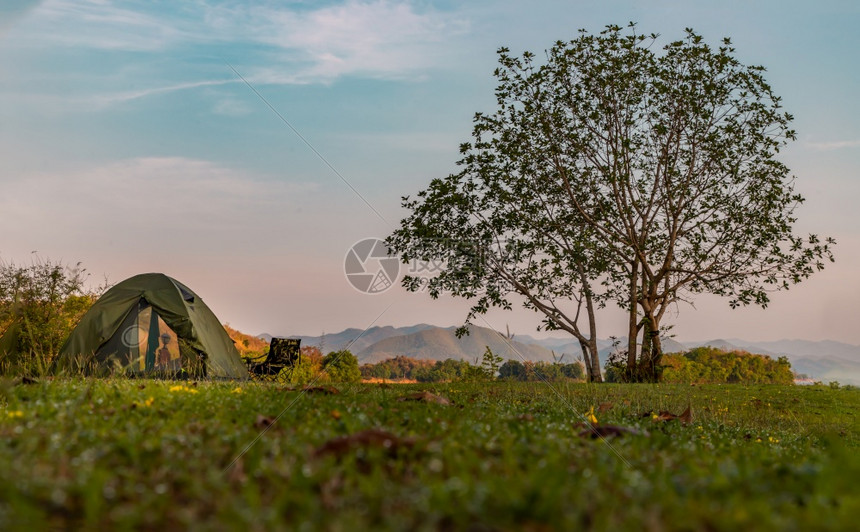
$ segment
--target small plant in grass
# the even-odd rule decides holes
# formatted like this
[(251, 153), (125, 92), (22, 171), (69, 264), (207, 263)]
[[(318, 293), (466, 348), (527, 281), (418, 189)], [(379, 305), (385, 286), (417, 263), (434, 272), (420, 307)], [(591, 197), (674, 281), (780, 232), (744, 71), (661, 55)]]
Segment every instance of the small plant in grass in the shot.
[(494, 354), (489, 346), (486, 346), (485, 352), (484, 352), (482, 357), (481, 366), (488, 378), (495, 379), (499, 372), (499, 368), (505, 360), (501, 356)]

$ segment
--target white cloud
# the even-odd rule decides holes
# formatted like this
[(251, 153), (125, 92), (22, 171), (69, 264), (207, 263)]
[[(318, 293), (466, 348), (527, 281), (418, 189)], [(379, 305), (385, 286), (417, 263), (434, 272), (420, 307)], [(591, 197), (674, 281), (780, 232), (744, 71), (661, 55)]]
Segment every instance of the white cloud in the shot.
[(216, 114), (232, 117), (237, 117), (249, 115), (252, 111), (251, 106), (245, 101), (238, 100), (233, 98), (221, 98), (213, 106), (212, 112)]
[(848, 148), (853, 148), (860, 147), (860, 140), (844, 140), (842, 141), (820, 142), (811, 142), (807, 143), (808, 146), (817, 151), (830, 151)]
[(450, 40), (468, 30), (468, 23), (454, 14), (437, 11), (431, 8), (419, 9), (410, 2), (350, 0), (340, 4), (315, 8), (301, 5), (279, 6), (227, 6), (204, 2), (171, 5), (165, 13), (139, 4), (130, 6), (107, 0), (47, 0), (35, 9), (29, 23), (16, 34), (16, 42), (35, 46), (62, 46), (110, 50), (154, 52), (177, 50), (186, 45), (230, 45), (239, 53), (248, 45), (247, 61), (252, 64), (258, 63), (261, 56), (259, 45), (267, 47), (263, 54), (268, 59), (274, 58), (276, 65), (267, 67), (257, 66), (253, 79), (262, 82), (291, 84), (298, 83), (329, 82), (344, 75), (390, 78), (413, 77), (429, 67), (438, 65), (453, 49)]
[(60, 46), (131, 51), (152, 51), (161, 50), (172, 44), (187, 39), (188, 35), (170, 20), (136, 9), (121, 7), (108, 0), (46, 0), (34, 10), (29, 24), (16, 34), (17, 41), (36, 46)]
[[(221, 240), (230, 239), (249, 245), (264, 245), (267, 235), (274, 231), (284, 230), (298, 222), (291, 212), (317, 190), (317, 184), (288, 182), (217, 165), (213, 162), (177, 157), (130, 159), (62, 173), (31, 175), (12, 180), (7, 177), (3, 184), (4, 193), (0, 199), (0, 226), (26, 228), (27, 238), (44, 247), (54, 247), (66, 242), (78, 242), (87, 249), (102, 248), (106, 241), (112, 241), (119, 252), (130, 252), (142, 246), (178, 252), (191, 242), (222, 255)], [(5, 244), (10, 247), (19, 235), (13, 231)]]
[[(151, 6), (146, 4), (107, 0), (46, 0), (37, 6), (30, 5), (29, 16), (7, 32), (13, 47), (32, 56), (18, 72), (5, 72), (11, 92), (23, 100), (35, 96), (39, 101), (51, 98), (52, 87), (63, 86), (63, 99), (76, 101), (86, 109), (98, 109), (172, 92), (239, 82), (222, 63), (227, 58), (253, 85), (329, 83), (345, 76), (399, 80), (423, 79), (427, 71), (456, 58), (458, 36), (466, 32), (469, 24), (456, 14), (405, 2), (382, 0), (352, 0), (320, 8), (313, 4), (226, 5), (204, 1)], [(49, 60), (44, 71), (37, 74), (40, 57), (48, 58), (59, 48), (79, 48), (95, 53), (134, 52), (122, 68), (114, 66), (125, 56), (111, 55), (109, 61), (100, 61), (101, 55), (92, 55), (85, 70), (46, 86), (42, 81), (55, 71)], [(234, 114), (246, 112), (227, 102), (213, 104), (214, 113)], [(187, 52), (195, 56), (184, 64)]]
[(42, 0), (5, 0), (0, 6), (0, 36), (2, 36), (5, 30), (22, 18), (39, 4)]
[[(281, 10), (271, 10), (254, 23), (259, 26), (258, 40), (281, 48), (285, 63), (296, 67), (282, 73), (280, 79), (287, 83), (298, 81), (329, 81), (344, 75), (361, 75), (373, 77), (394, 78), (413, 76), (429, 67), (438, 65), (445, 53), (448, 40), (468, 28), (468, 23), (453, 16), (435, 11), (419, 12), (409, 3), (397, 3), (383, 0), (368, 2), (351, 0), (343, 4), (305, 12)], [(272, 76), (270, 81), (278, 81), (278, 76)]]
[(104, 107), (113, 104), (126, 102), (143, 98), (154, 95), (209, 86), (216, 86), (239, 82), (241, 80), (231, 79), (226, 79), (222, 80), (207, 80), (179, 83), (131, 91), (125, 91), (112, 93), (96, 94), (86, 100), (94, 104), (98, 107)]

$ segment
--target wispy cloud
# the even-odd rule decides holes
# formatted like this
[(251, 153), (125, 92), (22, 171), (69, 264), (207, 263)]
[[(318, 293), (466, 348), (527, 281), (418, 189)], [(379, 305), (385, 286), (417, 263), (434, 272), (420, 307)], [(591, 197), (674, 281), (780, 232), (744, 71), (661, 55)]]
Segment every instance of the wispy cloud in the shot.
[[(31, 227), (30, 237), (41, 239), (77, 241), (84, 234), (93, 239), (107, 238), (124, 239), (126, 247), (138, 245), (153, 249), (179, 246), (195, 240), (215, 246), (220, 239), (229, 237), (255, 245), (265, 245), (269, 226), (292, 227), (299, 221), (288, 206), (298, 206), (318, 190), (320, 185), (309, 182), (291, 182), (217, 164), (210, 161), (179, 157), (141, 157), (48, 174), (33, 174), (3, 181), (4, 194), (0, 198), (0, 223), (6, 227)], [(21, 200), (39, 198), (36, 202)]]
[(259, 28), (258, 39), (281, 50), (282, 64), (292, 66), (277, 76), (271, 68), (268, 72), (271, 82), (326, 82), (345, 75), (391, 78), (412, 77), (430, 67), (437, 66), (450, 50), (447, 45), (449, 39), (468, 30), (468, 23), (454, 15), (433, 11), (420, 12), (410, 3), (397, 3), (383, 0), (370, 2), (352, 0), (343, 4), (304, 12), (273, 9), (253, 22)]
[(45, 0), (34, 11), (29, 24), (24, 31), (16, 34), (18, 42), (33, 46), (60, 46), (122, 51), (156, 51), (187, 39), (188, 35), (173, 19), (130, 7), (122, 6), (123, 2), (113, 2), (109, 0)]
[[(441, 64), (454, 50), (451, 39), (466, 32), (470, 24), (460, 16), (404, 1), (374, 0), (352, 0), (322, 7), (304, 4), (246, 6), (203, 1), (151, 6), (145, 4), (106, 0), (46, 0), (34, 10), (26, 25), (15, 36), (17, 45), (51, 48), (58, 46), (117, 52), (172, 52), (177, 59), (193, 47), (195, 55), (202, 50), (216, 62), (222, 53), (229, 53), (232, 61), (244, 67), (253, 81), (286, 84), (328, 82), (346, 75), (391, 79), (414, 78), (428, 68)], [(140, 92), (144, 96), (156, 92)]]
[(218, 86), (228, 84), (235, 83), (239, 80), (230, 79), (226, 80), (208, 80), (180, 83), (131, 91), (123, 91), (111, 93), (96, 94), (89, 98), (89, 102), (94, 104), (99, 107), (109, 106), (113, 104), (126, 102), (143, 98), (150, 96), (185, 90), (211, 86)]
[(37, 6), (42, 0), (4, 0), (0, 5), (0, 35), (1, 37), (5, 29), (12, 26), (15, 22)]
[(855, 148), (860, 147), (860, 139), (856, 140), (848, 140), (824, 142), (810, 142), (806, 144), (815, 151), (830, 151), (849, 148)]

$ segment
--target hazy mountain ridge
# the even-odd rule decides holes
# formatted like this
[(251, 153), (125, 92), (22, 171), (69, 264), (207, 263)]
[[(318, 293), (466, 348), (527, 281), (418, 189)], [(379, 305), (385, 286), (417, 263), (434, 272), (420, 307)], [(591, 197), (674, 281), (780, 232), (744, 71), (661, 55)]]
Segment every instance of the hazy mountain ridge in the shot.
[[(399, 355), (422, 359), (440, 360), (454, 358), (472, 361), (481, 357), (487, 345), (497, 354), (505, 358), (520, 359), (520, 355), (527, 360), (553, 362), (553, 353), (566, 364), (581, 358), (581, 349), (576, 339), (558, 338), (535, 338), (529, 335), (514, 334), (512, 341), (515, 351), (510, 346), (501, 333), (488, 328), (472, 326), (470, 335), (457, 339), (454, 333), (456, 327), (437, 327), (426, 323), (406, 327), (378, 326), (365, 330), (352, 328), (336, 333), (314, 336), (292, 336), (301, 339), (303, 345), (321, 346), (324, 353), (347, 348), (357, 355), (361, 362), (376, 362)], [(663, 342), (664, 352), (677, 352), (700, 346), (709, 346), (727, 350), (741, 350), (773, 357), (785, 356), (790, 360), (795, 371), (823, 381), (837, 380), (841, 383), (860, 385), (860, 346), (828, 340), (816, 341), (793, 339), (757, 342), (734, 338), (680, 343), (668, 337)], [(599, 355), (602, 366), (613, 349), (613, 341), (598, 340)], [(626, 344), (626, 337), (617, 339), (622, 350)], [(258, 336), (269, 341), (272, 335), (263, 334)]]
[(390, 337), (375, 343), (356, 355), (362, 363), (374, 363), (400, 355), (416, 358), (436, 360), (451, 358), (471, 361), (480, 360), (487, 346), (497, 355), (507, 359), (553, 362), (552, 351), (537, 345), (521, 343), (515, 339), (510, 341), (499, 333), (487, 328), (472, 326), (469, 334), (457, 339), (454, 327), (445, 329), (439, 328), (424, 330), (415, 333)]

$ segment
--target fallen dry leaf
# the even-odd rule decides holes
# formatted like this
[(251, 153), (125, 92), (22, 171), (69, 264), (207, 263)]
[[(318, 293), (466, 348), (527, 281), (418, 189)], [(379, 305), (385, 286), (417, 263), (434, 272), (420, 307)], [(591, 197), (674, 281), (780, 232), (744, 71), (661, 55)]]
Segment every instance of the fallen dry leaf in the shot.
[(598, 412), (602, 413), (607, 411), (613, 408), (614, 404), (610, 402), (604, 402), (606, 403), (601, 403), (598, 407)]
[(314, 458), (328, 455), (332, 455), (339, 458), (348, 453), (360, 448), (377, 448), (386, 450), (395, 455), (398, 451), (414, 447), (416, 443), (415, 438), (402, 438), (381, 429), (369, 429), (352, 434), (332, 439), (317, 448), (313, 453)]
[(258, 413), (254, 424), (255, 428), (259, 429), (263, 429), (269, 427), (275, 423), (275, 418), (270, 416), (265, 416)]
[(450, 400), (444, 397), (437, 395), (425, 390), (426, 391), (418, 392), (396, 399), (399, 401), (416, 401), (430, 403), (434, 403), (442, 405), (450, 405), (452, 404)]
[(316, 393), (326, 395), (336, 395), (340, 393), (339, 390), (331, 386), (306, 386), (301, 390), (305, 393), (313, 394)]
[(649, 436), (648, 431), (641, 431), (631, 428), (613, 425), (595, 425), (593, 426), (581, 431), (578, 435), (583, 438), (589, 438), (593, 439), (611, 437), (618, 437), (626, 435), (634, 435)]
[(247, 476), (245, 472), (244, 463), (243, 459), (241, 457), (237, 459), (230, 469), (228, 475), (228, 479), (231, 483), (236, 484), (244, 484), (247, 480)]
[(653, 419), (654, 422), (663, 422), (667, 421), (676, 420), (680, 421), (684, 425), (690, 424), (692, 421), (691, 407), (689, 406), (679, 415), (675, 415), (670, 412), (666, 411), (660, 411)]

